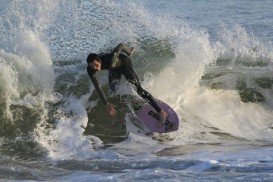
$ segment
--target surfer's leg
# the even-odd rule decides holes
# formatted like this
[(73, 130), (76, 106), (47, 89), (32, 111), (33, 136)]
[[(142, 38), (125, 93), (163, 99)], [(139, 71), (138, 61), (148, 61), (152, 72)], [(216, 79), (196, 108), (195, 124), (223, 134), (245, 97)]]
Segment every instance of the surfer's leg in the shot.
[(162, 110), (155, 100), (153, 96), (151, 94), (141, 87), (141, 85), (137, 83), (138, 84), (134, 84), (136, 88), (136, 90), (138, 94), (139, 95), (144, 99), (148, 101), (151, 106), (159, 113)]
[(132, 63), (129, 57), (124, 57), (123, 60), (123, 64), (122, 66), (123, 70), (123, 74), (128, 81), (135, 86), (135, 88), (138, 94), (139, 95), (144, 99), (148, 101), (151, 106), (154, 107), (154, 108), (158, 113), (162, 111), (162, 110), (155, 100), (153, 96), (151, 94), (141, 87), (139, 80), (132, 66)]
[(113, 69), (109, 70), (108, 74), (109, 82), (109, 95), (114, 95), (118, 88), (118, 84), (119, 85), (122, 74), (122, 71), (119, 67), (118, 69)]

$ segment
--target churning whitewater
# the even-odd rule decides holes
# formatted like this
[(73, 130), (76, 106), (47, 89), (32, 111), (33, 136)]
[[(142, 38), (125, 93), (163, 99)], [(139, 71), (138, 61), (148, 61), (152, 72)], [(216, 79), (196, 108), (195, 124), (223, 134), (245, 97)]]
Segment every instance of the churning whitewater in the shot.
[[(176, 0), (151, 2), (147, 0), (105, 0), (69, 0), (32, 0), (28, 1), (12, 0), (2, 0), (0, 8), (0, 141), (1, 146), (0, 155), (0, 178), (16, 180), (80, 181), (125, 181), (129, 180), (142, 181), (220, 180), (232, 181), (261, 180), (272, 180), (273, 164), (272, 152), (273, 132), (273, 49), (272, 44), (273, 38), (272, 1), (239, 1), (219, 2), (214, 0), (197, 2)], [(86, 71), (86, 58), (90, 52), (107, 52), (121, 42), (127, 44), (135, 48), (133, 63), (142, 85), (147, 90), (155, 97), (169, 104), (177, 113), (180, 120), (180, 128), (173, 133), (147, 135), (134, 125), (131, 113), (124, 113), (124, 117), (119, 121), (106, 119), (104, 110)], [(120, 94), (136, 94), (129, 84), (123, 80), (119, 90)], [(97, 76), (107, 96), (107, 72), (102, 72)], [(120, 102), (113, 101), (118, 107)]]

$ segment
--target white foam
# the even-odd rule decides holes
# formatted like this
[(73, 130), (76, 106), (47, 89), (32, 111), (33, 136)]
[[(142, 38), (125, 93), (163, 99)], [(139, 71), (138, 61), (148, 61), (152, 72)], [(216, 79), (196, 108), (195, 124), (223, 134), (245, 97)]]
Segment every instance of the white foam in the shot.
[(273, 132), (270, 128), (270, 125), (273, 118), (271, 110), (264, 105), (260, 103), (246, 103), (242, 102), (237, 92), (236, 91), (216, 90), (209, 90), (205, 88), (201, 88), (193, 90), (186, 94), (186, 98), (184, 101), (184, 105), (187, 110), (200, 118), (200, 122), (205, 121), (211, 123), (215, 127), (219, 129), (223, 132), (232, 134), (234, 136), (245, 138), (253, 140), (261, 140), (272, 141), (272, 136)]
[[(0, 53), (1, 76), (1, 84), (4, 91), (0, 94), (4, 94), (3, 98), (5, 98), (7, 113), (12, 121), (12, 117), (9, 111), (10, 104), (23, 105), (29, 107), (34, 107), (38, 105), (43, 105), (43, 102), (47, 100), (49, 95), (52, 91), (53, 85), (53, 71), (51, 63), (51, 59), (46, 47), (42, 44), (38, 37), (31, 31), (27, 30), (22, 30), (18, 29), (17, 32), (16, 39), (12, 39), (12, 41), (6, 47), (15, 47), (14, 51), (10, 52), (7, 52), (1, 48)], [(37, 97), (34, 93), (36, 93), (40, 92)], [(22, 93), (27, 95), (21, 95)], [(23, 98), (19, 98), (23, 96)]]
[[(184, 22), (178, 22), (167, 16), (154, 17), (141, 3), (130, 2), (125, 4), (121, 2), (107, 1), (86, 1), (82, 2), (42, 1), (42, 3), (30, 2), (30, 7), (36, 10), (30, 21), (28, 17), (29, 7), (25, 5), (20, 6), (13, 2), (9, 10), (15, 10), (16, 23), (12, 21), (11, 11), (4, 16), (11, 23), (12, 35), (6, 36), (6, 32), (0, 34), (8, 48), (0, 51), (1, 67), (1, 78), (9, 95), (8, 100), (12, 100), (14, 104), (26, 105), (28, 107), (35, 107), (41, 102), (56, 100), (53, 89), (54, 75), (52, 67), (52, 61), (78, 59), (84, 60), (89, 52), (98, 52), (119, 42), (133, 42), (134, 46), (141, 51), (141, 42), (156, 39), (168, 42), (176, 56), (158, 73), (144, 80), (143, 87), (155, 96), (171, 105), (177, 112), (182, 122), (178, 131), (169, 135), (176, 140), (168, 143), (170, 145), (179, 145), (188, 143), (209, 142), (217, 142), (220, 137), (210, 134), (210, 127), (216, 127), (221, 131), (240, 137), (251, 139), (271, 140), (272, 133), (270, 128), (272, 119), (270, 111), (273, 103), (272, 99), (266, 105), (254, 103), (242, 103), (236, 91), (228, 90), (213, 91), (206, 88), (199, 88), (198, 82), (203, 74), (205, 66), (217, 59), (219, 55), (234, 58), (238, 56), (247, 56), (253, 59), (261, 57), (272, 58), (272, 51), (255, 39), (248, 35), (242, 27), (237, 27), (233, 30), (226, 29), (219, 31), (219, 42), (211, 42), (208, 33), (203, 30), (193, 29)], [(93, 146), (102, 145), (100, 140), (92, 136), (83, 136), (84, 128), (87, 124), (88, 120), (86, 109), (88, 94), (79, 98), (69, 95), (64, 105), (60, 106), (58, 115), (56, 118), (57, 128), (49, 132), (52, 136), (44, 134), (43, 128), (38, 128), (39, 137), (38, 141), (50, 151), (49, 156), (53, 158), (87, 158), (100, 155), (94, 151)], [(158, 143), (151, 138), (133, 133), (122, 145), (144, 146), (156, 151)], [(38, 90), (46, 93), (35, 96), (28, 94), (18, 100), (21, 90)], [(251, 51), (252, 46), (261, 47), (258, 51)], [(47, 114), (46, 106), (42, 104), (45, 110), (43, 115)], [(267, 67), (268, 71), (272, 71), (272, 65)], [(272, 94), (266, 91), (268, 99)], [(131, 92), (130, 88), (126, 91)]]

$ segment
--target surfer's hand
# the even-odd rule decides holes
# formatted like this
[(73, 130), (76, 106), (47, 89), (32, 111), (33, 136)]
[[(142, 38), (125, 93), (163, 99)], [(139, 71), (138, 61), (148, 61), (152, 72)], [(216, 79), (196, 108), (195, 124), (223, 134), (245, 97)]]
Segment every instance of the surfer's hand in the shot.
[(115, 108), (116, 106), (110, 103), (107, 103), (105, 106), (107, 111), (110, 116), (116, 116), (116, 112)]

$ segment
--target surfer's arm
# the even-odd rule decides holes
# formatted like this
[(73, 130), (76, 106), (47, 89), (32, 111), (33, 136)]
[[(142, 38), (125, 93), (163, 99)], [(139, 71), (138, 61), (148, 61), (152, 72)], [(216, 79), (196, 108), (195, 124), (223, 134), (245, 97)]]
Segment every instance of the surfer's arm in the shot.
[(116, 108), (116, 106), (112, 104), (107, 102), (106, 98), (103, 91), (102, 91), (101, 87), (96, 78), (94, 74), (93, 76), (90, 77), (93, 83), (98, 94), (106, 108), (107, 112), (112, 116), (115, 116), (116, 114), (115, 106)]
[(104, 93), (101, 88), (100, 84), (98, 82), (97, 77), (96, 79), (95, 75), (91, 77), (90, 76), (92, 83), (93, 81), (94, 88), (95, 86), (96, 91), (98, 94), (100, 98), (104, 104), (105, 105), (108, 103), (104, 94)]
[(87, 68), (88, 75), (89, 75), (92, 82), (96, 90), (96, 91), (98, 94), (100, 98), (104, 104), (105, 105), (109, 104), (108, 103), (104, 94), (103, 90), (102, 90), (100, 85), (96, 77), (96, 73), (89, 68)]

